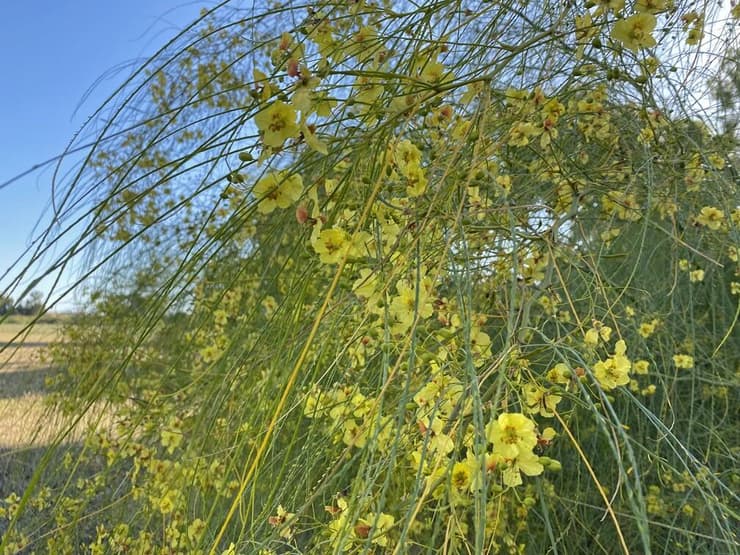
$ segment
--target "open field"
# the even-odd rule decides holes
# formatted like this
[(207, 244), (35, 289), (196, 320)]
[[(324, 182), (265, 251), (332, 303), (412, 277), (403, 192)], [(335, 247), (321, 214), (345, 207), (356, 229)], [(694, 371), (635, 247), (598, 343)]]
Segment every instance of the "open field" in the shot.
[[(0, 326), (0, 497), (12, 491), (22, 492), (42, 457), (46, 447), (65, 427), (64, 418), (45, 405), (46, 390), (44, 381), (55, 372), (44, 359), (44, 349), (59, 336), (63, 319), (50, 319), (37, 322), (30, 331), (23, 331), (31, 319), (17, 316), (6, 319)], [(66, 442), (71, 448), (76, 442), (76, 434), (70, 434)]]
[(45, 433), (41, 434), (38, 426), (45, 411), (43, 404), (45, 379), (52, 374), (52, 370), (43, 360), (43, 349), (59, 335), (59, 322), (39, 322), (29, 331), (23, 331), (30, 319), (15, 317), (7, 320), (0, 325), (0, 395), (0, 448), (12, 448), (26, 446), (44, 441), (54, 427), (45, 422), (43, 429)]

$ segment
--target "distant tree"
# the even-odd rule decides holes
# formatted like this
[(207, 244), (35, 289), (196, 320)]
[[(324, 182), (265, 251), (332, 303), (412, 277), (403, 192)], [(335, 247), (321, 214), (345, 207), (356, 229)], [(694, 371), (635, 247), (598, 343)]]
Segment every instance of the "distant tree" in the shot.
[(9, 296), (4, 295), (0, 294), (0, 316), (4, 316), (8, 314), (12, 314), (14, 311), (14, 304), (13, 299)]
[(22, 302), (19, 301), (14, 307), (15, 312), (24, 315), (35, 315), (42, 311), (44, 307), (44, 294), (34, 289)]

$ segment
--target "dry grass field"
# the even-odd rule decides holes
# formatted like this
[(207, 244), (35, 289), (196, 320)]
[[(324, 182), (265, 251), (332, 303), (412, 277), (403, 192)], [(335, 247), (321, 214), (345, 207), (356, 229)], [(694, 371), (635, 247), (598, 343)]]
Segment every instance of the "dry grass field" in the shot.
[[(54, 371), (44, 359), (44, 349), (53, 341), (59, 338), (63, 320), (57, 318), (37, 322), (30, 331), (24, 331), (30, 319), (21, 317), (11, 317), (0, 323), (0, 497), (4, 497), (11, 492), (22, 492), (43, 457), (47, 445), (57, 437), (60, 431), (66, 429), (64, 419), (45, 404), (46, 391), (45, 381)], [(69, 434), (65, 443), (74, 449), (78, 434)]]
[(43, 444), (49, 440), (55, 428), (46, 418), (50, 417), (44, 405), (44, 381), (53, 371), (43, 360), (43, 350), (52, 341), (58, 338), (60, 325), (58, 321), (40, 321), (28, 332), (23, 332), (29, 320), (25, 318), (16, 317), (4, 321), (0, 327), (0, 449), (9, 449)]

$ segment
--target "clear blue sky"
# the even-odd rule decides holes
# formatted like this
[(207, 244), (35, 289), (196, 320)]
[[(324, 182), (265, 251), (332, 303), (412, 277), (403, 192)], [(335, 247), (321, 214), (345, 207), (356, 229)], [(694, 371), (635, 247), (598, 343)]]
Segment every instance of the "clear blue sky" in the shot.
[[(186, 0), (26, 0), (3, 2), (3, 12), (0, 18), (0, 183), (62, 152), (70, 139), (97, 107), (131, 71), (129, 67), (99, 83), (83, 105), (79, 105), (88, 89), (104, 74), (124, 63), (144, 59), (195, 18), (202, 7), (214, 5), (211, 1), (190, 2)], [(8, 285), (1, 277), (28, 244), (35, 225), (49, 201), (51, 173), (49, 169), (26, 177), (0, 191), (0, 292)]]

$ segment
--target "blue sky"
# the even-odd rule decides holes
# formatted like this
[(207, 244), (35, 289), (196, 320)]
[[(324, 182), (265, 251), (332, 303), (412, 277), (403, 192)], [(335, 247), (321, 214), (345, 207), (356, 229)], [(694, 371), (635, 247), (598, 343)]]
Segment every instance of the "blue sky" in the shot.
[[(143, 60), (195, 18), (201, 8), (213, 4), (206, 0), (194, 3), (177, 0), (25, 0), (21, 2), (4, 2), (0, 28), (0, 184), (62, 152), (75, 132), (79, 130), (89, 116), (126, 77), (134, 66), (124, 64)], [(8, 280), (1, 277), (29, 243), (35, 225), (49, 202), (51, 169), (35, 172), (0, 190), (0, 293), (8, 286)], [(113, 73), (97, 84), (84, 103), (80, 104), (87, 92), (103, 75)], [(119, 72), (109, 71), (122, 66)]]

